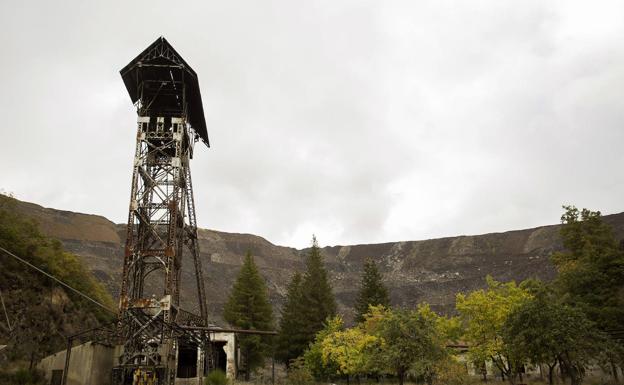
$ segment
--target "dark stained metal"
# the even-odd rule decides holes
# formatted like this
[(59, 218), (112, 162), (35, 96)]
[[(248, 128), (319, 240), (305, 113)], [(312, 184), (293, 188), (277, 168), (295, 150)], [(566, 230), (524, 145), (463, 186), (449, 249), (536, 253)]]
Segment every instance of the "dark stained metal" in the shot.
[[(210, 340), (211, 333), (220, 332), (247, 334), (274, 335), (274, 331), (227, 329), (210, 326), (207, 317), (206, 297), (200, 256), (197, 224), (190, 168), (194, 145), (200, 139), (208, 146), (208, 139), (196, 74), (162, 36), (124, 68), (121, 74), (132, 101), (137, 107), (137, 130), (121, 287), (117, 320), (113, 323), (79, 333), (68, 337), (63, 382), (67, 381), (72, 345), (87, 341), (112, 347), (120, 354), (115, 359), (111, 380), (114, 385), (137, 384), (139, 376), (149, 376), (152, 385), (175, 385), (178, 351), (182, 341), (191, 343), (200, 348), (197, 371), (199, 384), (204, 373), (215, 368)], [(193, 259), (197, 291), (198, 315), (180, 308), (180, 281), (184, 249)]]
[[(196, 73), (162, 36), (120, 71), (132, 101), (137, 107), (137, 134), (131, 186), (131, 192), (119, 308), (118, 335), (124, 348), (114, 370), (115, 384), (131, 384), (135, 375), (144, 372), (157, 379), (157, 385), (173, 385), (176, 377), (176, 361), (179, 337), (191, 339), (205, 352), (208, 347), (209, 335), (206, 331), (181, 329), (182, 326), (207, 326), (207, 307), (197, 232), (197, 226), (190, 167), (195, 142), (200, 139), (209, 145)], [(180, 282), (184, 250), (188, 251), (193, 260), (197, 289), (198, 316), (180, 308)], [(198, 367), (198, 373), (203, 373), (203, 367)]]
[(169, 43), (164, 37), (160, 37), (121, 70), (120, 73), (133, 104), (139, 103), (138, 107), (140, 116), (155, 116), (155, 112), (162, 116), (180, 116), (185, 115), (187, 121), (205, 144), (209, 147), (209, 142), (198, 79), (197, 74)]
[(182, 326), (182, 330), (203, 331), (217, 333), (221, 332), (222, 333), (249, 334), (247, 335), (276, 335), (279, 334), (275, 331), (262, 330), (248, 329), (242, 329), (226, 328), (214, 327), (192, 326)]

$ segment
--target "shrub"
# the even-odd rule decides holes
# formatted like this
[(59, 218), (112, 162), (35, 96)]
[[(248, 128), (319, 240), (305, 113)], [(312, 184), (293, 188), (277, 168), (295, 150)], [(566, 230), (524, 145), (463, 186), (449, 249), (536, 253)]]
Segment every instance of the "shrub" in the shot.
[(21, 385), (41, 385), (45, 384), (45, 380), (42, 374), (38, 371), (33, 371), (25, 369), (20, 369), (15, 372), (11, 373), (4, 372), (0, 372), (0, 384)]
[(206, 385), (228, 385), (229, 381), (225, 373), (218, 369), (210, 372), (209, 373), (206, 377), (205, 382)]
[(448, 357), (442, 360), (437, 363), (435, 368), (436, 374), (433, 380), (433, 385), (470, 385), (471, 379), (464, 364), (457, 361), (453, 357)]
[(299, 357), (291, 361), (287, 376), (287, 383), (291, 385), (304, 385), (311, 384), (315, 381), (310, 370), (306, 365), (303, 357)]

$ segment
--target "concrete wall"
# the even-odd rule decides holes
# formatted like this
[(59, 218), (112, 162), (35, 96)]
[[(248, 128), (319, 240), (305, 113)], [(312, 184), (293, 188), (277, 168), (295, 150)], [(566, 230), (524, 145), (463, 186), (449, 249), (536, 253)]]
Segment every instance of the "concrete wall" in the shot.
[[(109, 385), (113, 363), (113, 348), (87, 342), (87, 343), (73, 347), (70, 356), (70, 363), (68, 372), (67, 385)], [(37, 365), (38, 369), (43, 371), (47, 380), (51, 380), (52, 370), (64, 370), (65, 363), (66, 351), (64, 350), (41, 360)]]
[[(211, 341), (219, 341), (227, 343), (223, 347), (223, 349), (226, 354), (227, 359), (226, 366), (226, 374), (227, 378), (234, 380), (236, 377), (235, 343), (235, 333), (211, 333)], [(193, 378), (175, 378), (175, 385), (195, 385), (202, 384), (201, 377), (195, 377)], [(203, 355), (198, 353), (198, 372), (199, 374), (202, 364), (199, 360)]]
[(223, 348), (225, 352), (227, 357), (226, 370), (226, 374), (228, 378), (232, 379), (236, 379), (236, 375), (235, 344), (235, 333), (215, 333), (211, 335), (211, 341), (222, 341), (226, 342)]

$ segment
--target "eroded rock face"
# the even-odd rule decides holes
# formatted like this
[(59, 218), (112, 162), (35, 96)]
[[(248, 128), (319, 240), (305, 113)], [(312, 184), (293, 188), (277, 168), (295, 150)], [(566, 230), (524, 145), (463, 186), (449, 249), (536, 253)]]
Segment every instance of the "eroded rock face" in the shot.
[[(369, 257), (375, 259), (390, 291), (393, 305), (411, 307), (423, 301), (430, 303), (435, 310), (452, 313), (456, 293), (468, 291), (483, 287), (488, 274), (499, 280), (521, 280), (532, 277), (548, 280), (556, 274), (549, 258), (552, 252), (561, 249), (558, 225), (530, 229), (473, 236), (461, 236), (419, 241), (411, 241), (377, 244), (324, 247), (323, 251), (341, 313), (349, 320), (353, 315), (353, 307), (364, 261)], [(267, 283), (277, 316), (285, 297), (286, 286), (294, 271), (303, 269), (303, 257), (306, 251), (274, 245), (263, 238), (249, 234), (226, 233), (212, 230), (200, 229), (199, 235), (209, 311), (214, 321), (219, 324), (224, 303), (247, 250), (251, 251)], [(20, 202), (18, 208), (24, 215), (35, 218), (45, 233), (61, 240), (67, 250), (79, 255), (115, 297), (119, 291), (125, 233), (125, 225), (114, 224), (103, 217), (44, 208), (31, 203)], [(196, 294), (192, 263), (185, 263), (183, 268), (181, 301), (184, 308), (194, 309)], [(605, 216), (605, 221), (613, 226), (617, 239), (624, 239), (624, 213)]]

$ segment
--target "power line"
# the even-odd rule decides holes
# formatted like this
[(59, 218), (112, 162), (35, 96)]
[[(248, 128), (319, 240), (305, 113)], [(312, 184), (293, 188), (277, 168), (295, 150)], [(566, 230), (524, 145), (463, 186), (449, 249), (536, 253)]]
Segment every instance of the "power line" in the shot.
[(1, 247), (0, 246), (0, 251), (2, 251), (39, 272), (43, 274), (57, 282), (67, 288), (102, 308), (114, 314), (118, 312), (109, 308), (101, 303), (78, 290), (72, 287), (66, 283), (57, 278), (41, 269), (33, 265), (27, 261), (23, 259), (9, 251)]

